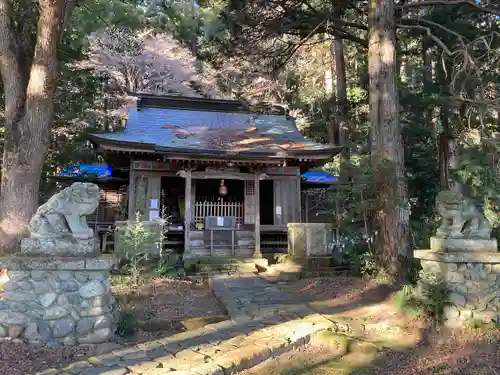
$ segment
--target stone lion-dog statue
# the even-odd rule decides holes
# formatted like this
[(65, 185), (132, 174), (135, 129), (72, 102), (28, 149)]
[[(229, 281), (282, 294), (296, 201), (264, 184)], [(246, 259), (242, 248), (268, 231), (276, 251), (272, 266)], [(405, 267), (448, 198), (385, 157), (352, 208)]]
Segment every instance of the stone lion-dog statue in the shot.
[(92, 183), (86, 183), (76, 182), (54, 195), (44, 204), (39, 207), (29, 223), (28, 228), (30, 236), (22, 241), (21, 246), (22, 252), (27, 253), (72, 254), (91, 253), (95, 251), (94, 231), (87, 224), (86, 217), (94, 212), (99, 205), (100, 197), (100, 190), (98, 186)]
[(442, 222), (436, 233), (436, 237), (441, 238), (483, 239), (488, 240), (490, 239), (492, 227), (488, 222), (483, 215), (471, 201), (458, 192), (449, 190), (439, 192), (436, 198), (436, 207), (438, 212), (442, 218)]

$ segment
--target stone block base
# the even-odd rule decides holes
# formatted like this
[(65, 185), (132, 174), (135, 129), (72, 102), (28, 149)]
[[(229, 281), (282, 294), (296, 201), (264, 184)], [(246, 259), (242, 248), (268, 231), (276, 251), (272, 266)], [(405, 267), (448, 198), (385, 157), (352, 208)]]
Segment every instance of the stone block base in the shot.
[(487, 252), (479, 253), (440, 253), (427, 250), (414, 251), (414, 257), (421, 259), (421, 264), (424, 272), (438, 276), (446, 282), (450, 291), (450, 306), (445, 309), (445, 316), (447, 325), (454, 326), (460, 325), (470, 318), (478, 319), (488, 322), (500, 322), (500, 254)]
[(431, 237), (430, 241), (431, 245), (431, 250), (437, 252), (497, 252), (497, 243), (496, 239), (489, 240), (479, 239), (465, 239), (447, 238)]
[(13, 257), (8, 259), (0, 259), (0, 268), (7, 268), (8, 281), (3, 285), (4, 290), (3, 299), (0, 303), (0, 337), (8, 337), (22, 339), (30, 343), (45, 343), (50, 347), (69, 346), (80, 344), (97, 344), (112, 340), (116, 327), (116, 316), (115, 301), (111, 294), (108, 270), (112, 262), (102, 258), (55, 258)]
[(59, 239), (38, 237), (23, 238), (21, 245), (22, 253), (29, 255), (43, 255), (50, 254), (53, 256), (68, 256), (72, 255), (85, 256), (97, 255), (98, 251), (98, 246), (95, 238), (84, 240), (77, 240), (73, 238), (63, 238)]

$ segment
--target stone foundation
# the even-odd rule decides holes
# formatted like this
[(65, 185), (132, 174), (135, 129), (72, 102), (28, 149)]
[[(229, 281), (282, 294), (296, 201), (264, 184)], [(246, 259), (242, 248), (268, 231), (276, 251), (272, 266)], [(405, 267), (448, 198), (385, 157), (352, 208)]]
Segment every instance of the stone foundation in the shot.
[(8, 280), (4, 285), (4, 299), (0, 301), (0, 337), (18, 339), (31, 343), (45, 343), (50, 347), (69, 346), (80, 344), (99, 344), (113, 339), (116, 326), (115, 301), (111, 294), (108, 276), (112, 261), (110, 257), (88, 258), (69, 257), (65, 258), (16, 256), (18, 257), (0, 258), (0, 269), (7, 269)]
[(450, 326), (457, 326), (462, 324), (470, 318), (478, 319), (488, 322), (500, 320), (500, 254), (493, 252), (456, 252), (446, 253), (429, 250), (419, 250), (414, 252), (415, 257), (421, 259), (421, 264), (424, 271), (440, 277), (445, 280), (450, 290), (450, 301), (452, 305), (446, 308), (445, 314), (446, 324)]

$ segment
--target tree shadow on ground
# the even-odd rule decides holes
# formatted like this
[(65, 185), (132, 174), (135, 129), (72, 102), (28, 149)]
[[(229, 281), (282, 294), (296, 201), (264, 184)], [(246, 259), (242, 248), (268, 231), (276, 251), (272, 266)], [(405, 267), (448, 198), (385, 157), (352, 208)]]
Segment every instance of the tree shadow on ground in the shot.
[(280, 375), (427, 375), (431, 374), (450, 375), (472, 374), (477, 375), (498, 375), (500, 370), (500, 336), (480, 334), (476, 332), (466, 332), (463, 338), (455, 337), (451, 331), (443, 331), (438, 333), (431, 329), (424, 329), (422, 333), (422, 340), (414, 347), (403, 349), (385, 349), (376, 354), (353, 352), (342, 357), (330, 358), (310, 365), (284, 369), (280, 370)]

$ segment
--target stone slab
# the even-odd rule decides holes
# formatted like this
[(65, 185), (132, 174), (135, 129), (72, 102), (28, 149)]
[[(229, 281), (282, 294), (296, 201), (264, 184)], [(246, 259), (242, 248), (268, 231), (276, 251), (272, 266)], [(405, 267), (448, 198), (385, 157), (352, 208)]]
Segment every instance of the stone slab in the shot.
[(437, 252), (430, 250), (414, 250), (414, 257), (418, 259), (446, 263), (489, 263), (487, 264), (496, 263), (500, 263), (500, 253), (486, 252)]
[(80, 270), (97, 271), (110, 269), (115, 263), (114, 258), (106, 255), (98, 257), (57, 257), (43, 256), (43, 257), (19, 255), (13, 255), (15, 256), (0, 257), (0, 269), (17, 270), (45, 270), (49, 271), (56, 270)]
[(493, 252), (493, 253), (497, 252), (497, 239), (492, 239), (488, 240), (482, 239), (448, 238), (442, 238), (433, 236), (430, 240), (431, 250), (435, 252)]

